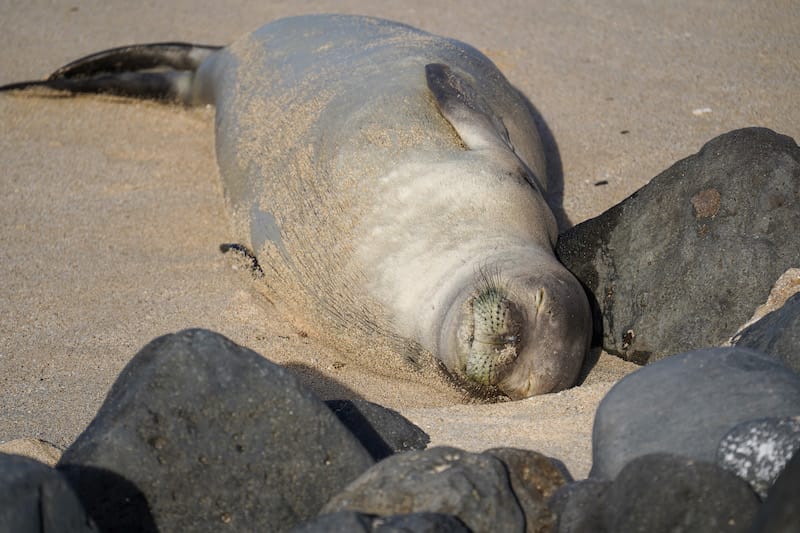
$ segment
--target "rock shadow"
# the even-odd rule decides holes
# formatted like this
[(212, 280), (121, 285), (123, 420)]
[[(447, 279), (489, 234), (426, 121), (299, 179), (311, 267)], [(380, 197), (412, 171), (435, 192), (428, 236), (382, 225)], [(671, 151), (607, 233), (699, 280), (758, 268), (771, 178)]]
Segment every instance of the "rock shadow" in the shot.
[(310, 389), (323, 400), (339, 400), (343, 399), (350, 400), (364, 400), (363, 397), (339, 381), (321, 372), (317, 369), (311, 366), (301, 363), (293, 362), (293, 363), (280, 364), (299, 380), (302, 384)]
[(148, 502), (145, 496), (134, 483), (114, 472), (105, 469), (75, 464), (58, 465), (57, 470), (64, 475), (80, 500), (87, 513), (97, 525), (99, 530), (105, 532), (128, 532), (157, 533), (158, 530)]
[(359, 409), (357, 405), (351, 400), (327, 400), (325, 403), (343, 424), (361, 443), (374, 460), (377, 462), (394, 454), (394, 451), (370, 422)]

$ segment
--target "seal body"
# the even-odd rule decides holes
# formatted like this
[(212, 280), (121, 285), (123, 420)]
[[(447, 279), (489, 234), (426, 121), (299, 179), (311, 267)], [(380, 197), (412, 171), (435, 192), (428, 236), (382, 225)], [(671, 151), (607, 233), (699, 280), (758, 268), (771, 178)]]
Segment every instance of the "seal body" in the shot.
[(172, 92), (189, 103), (213, 103), (216, 107), (216, 152), (235, 234), (258, 257), (266, 293), (308, 329), (358, 350), (399, 353), (418, 362), (432, 355), (454, 376), (477, 391), (498, 391), (514, 399), (557, 390), (573, 385), (588, 347), (591, 325), (588, 303), (580, 285), (555, 258), (552, 250), (557, 236), (556, 222), (543, 197), (547, 186), (544, 153), (530, 105), (485, 56), (468, 45), (396, 23), (368, 17), (324, 15), (290, 18), (272, 22), (225, 48), (205, 52), (190, 75), (171, 79)]

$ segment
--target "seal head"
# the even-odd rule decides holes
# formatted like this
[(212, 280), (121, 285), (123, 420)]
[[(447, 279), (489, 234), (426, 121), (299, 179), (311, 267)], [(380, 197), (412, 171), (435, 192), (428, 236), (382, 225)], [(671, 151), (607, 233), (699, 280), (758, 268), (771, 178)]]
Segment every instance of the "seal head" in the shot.
[(574, 384), (589, 346), (591, 326), (588, 301), (579, 282), (556, 261), (543, 261), (539, 258), (538, 274), (530, 275), (502, 271), (499, 265), (477, 273), (471, 290), (465, 291), (455, 298), (444, 320), (438, 350), (438, 357), (452, 376), (476, 396), (489, 398), (503, 395), (515, 400), (564, 389)]

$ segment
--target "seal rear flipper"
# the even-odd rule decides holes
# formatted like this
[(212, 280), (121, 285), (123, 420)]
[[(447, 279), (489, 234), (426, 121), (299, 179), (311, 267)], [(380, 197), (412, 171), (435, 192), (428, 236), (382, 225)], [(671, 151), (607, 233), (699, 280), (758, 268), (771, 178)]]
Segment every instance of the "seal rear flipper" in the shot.
[(200, 64), (214, 52), (222, 48), (222, 46), (204, 45), (176, 42), (140, 44), (113, 48), (91, 54), (62, 66), (49, 76), (48, 81), (60, 78), (84, 78), (99, 75), (126, 72), (132, 72), (156, 69), (169, 69), (179, 71), (196, 71)]
[(192, 88), (195, 73), (201, 63), (222, 47), (182, 43), (155, 43), (118, 47), (95, 53), (69, 63), (53, 72), (46, 80), (21, 82), (0, 87), (0, 91), (19, 90), (35, 87), (42, 87), (74, 93), (102, 93), (144, 99), (176, 101), (189, 105), (196, 103)]

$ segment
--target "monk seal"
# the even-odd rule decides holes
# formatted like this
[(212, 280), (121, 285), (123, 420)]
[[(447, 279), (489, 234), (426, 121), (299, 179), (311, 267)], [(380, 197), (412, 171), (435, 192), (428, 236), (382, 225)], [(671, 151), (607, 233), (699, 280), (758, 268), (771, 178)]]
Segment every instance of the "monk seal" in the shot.
[(544, 152), (530, 104), (486, 57), (469, 45), (391, 21), (359, 16), (318, 15), (282, 19), (270, 23), (226, 47), (168, 43), (129, 46), (96, 53), (62, 67), (44, 81), (15, 83), (4, 90), (41, 86), (74, 92), (98, 92), (216, 106), (216, 155), (235, 234), (254, 254), (263, 272), (264, 291), (303, 324), (320, 335), (365, 351), (388, 349), (418, 362), (432, 355), (450, 375), (481, 396), (501, 394), (515, 400), (573, 386), (590, 343), (590, 309), (581, 284), (555, 259), (556, 221), (543, 196), (547, 187)]

